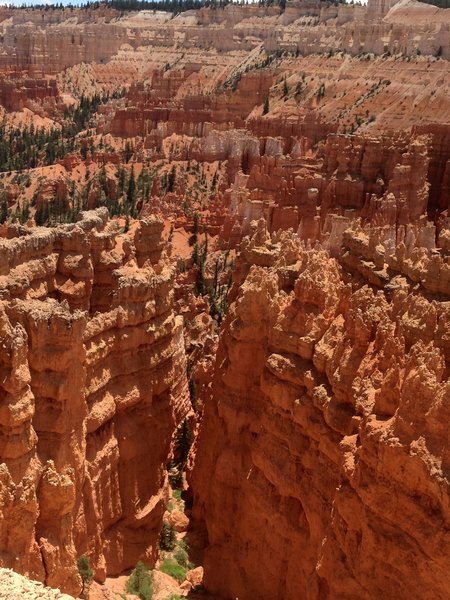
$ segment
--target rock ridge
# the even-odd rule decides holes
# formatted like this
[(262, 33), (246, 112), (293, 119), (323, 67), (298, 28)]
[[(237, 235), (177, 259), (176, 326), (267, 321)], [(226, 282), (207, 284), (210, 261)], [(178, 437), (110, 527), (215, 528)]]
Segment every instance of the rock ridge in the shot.
[(176, 317), (172, 308), (174, 271), (164, 252), (161, 237), (163, 223), (156, 218), (135, 222), (128, 233), (122, 233), (116, 223), (108, 221), (106, 208), (84, 213), (74, 225), (28, 230), (19, 238), (0, 241), (3, 258), (0, 286), (2, 401), (0, 417), (1, 509), (0, 543), (2, 564), (77, 596), (82, 586), (76, 567), (76, 558), (88, 553), (99, 582), (108, 574), (118, 574), (143, 557), (150, 563), (156, 559), (167, 484), (165, 465), (170, 455), (172, 434), (189, 410), (181, 317)]
[(297, 236), (285, 231), (270, 235), (261, 221), (250, 238), (244, 240), (235, 274), (235, 297), (220, 337), (213, 388), (214, 402), (207, 404), (199, 436), (192, 480), (195, 525), (206, 529), (205, 584), (209, 591), (228, 597), (272, 599), (318, 598), (447, 598), (449, 591), (445, 565), (448, 560), (448, 434), (446, 427), (449, 397), (449, 293), (431, 301), (416, 293), (400, 274), (381, 291), (363, 282), (348, 282), (340, 264), (321, 248), (307, 249)]

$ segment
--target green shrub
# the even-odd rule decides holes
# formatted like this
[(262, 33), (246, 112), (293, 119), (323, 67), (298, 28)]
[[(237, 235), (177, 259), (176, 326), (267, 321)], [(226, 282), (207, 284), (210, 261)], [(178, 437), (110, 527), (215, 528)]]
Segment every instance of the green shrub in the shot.
[(83, 593), (86, 586), (89, 586), (93, 579), (93, 572), (90, 563), (89, 558), (85, 555), (82, 556), (77, 559), (77, 568), (83, 583)]
[(195, 564), (189, 561), (189, 549), (186, 537), (177, 541), (177, 546), (173, 554), (173, 556), (181, 566), (185, 567), (187, 571), (195, 568)]
[(175, 559), (171, 558), (166, 558), (163, 562), (160, 568), (160, 571), (174, 578), (180, 583), (184, 581), (186, 573), (186, 568), (178, 564)]
[(180, 566), (185, 567), (183, 568), (188, 568), (189, 562), (189, 558), (187, 553), (185, 549), (179, 546), (175, 549), (175, 550), (173, 554), (174, 558)]
[(317, 91), (316, 90), (316, 95), (319, 100), (324, 97), (325, 93), (325, 84), (323, 83), (321, 83)]
[(147, 566), (139, 560), (126, 583), (126, 591), (131, 594), (137, 595), (142, 600), (151, 600), (153, 593), (153, 585), (152, 576)]
[(187, 553), (188, 552), (188, 548), (187, 539), (185, 536), (185, 538), (178, 540), (176, 545)]
[(180, 501), (181, 500), (182, 490), (176, 489), (172, 492), (173, 497), (178, 501)]
[(172, 551), (176, 544), (176, 532), (174, 527), (168, 523), (163, 523), (163, 525), (160, 533), (159, 542), (159, 546), (161, 550), (166, 551)]

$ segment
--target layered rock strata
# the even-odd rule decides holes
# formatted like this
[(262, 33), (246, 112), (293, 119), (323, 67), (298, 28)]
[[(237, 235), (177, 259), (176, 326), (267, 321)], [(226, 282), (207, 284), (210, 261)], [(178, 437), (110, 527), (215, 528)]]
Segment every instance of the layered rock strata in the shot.
[[(265, 153), (252, 143), (252, 152), (247, 160), (247, 174), (242, 172), (243, 148), (242, 137), (235, 136), (234, 182), (223, 194), (228, 213), (220, 235), (224, 243), (234, 245), (241, 235), (248, 233), (252, 220), (265, 217), (271, 231), (293, 228), (305, 242), (312, 244), (319, 242), (334, 256), (341, 255), (344, 231), (350, 227), (367, 229), (366, 235), (375, 228), (385, 228), (387, 255), (397, 252), (402, 242), (406, 243), (408, 255), (416, 248), (424, 248), (427, 253), (446, 245), (438, 240), (441, 232), (448, 228), (448, 165), (450, 154), (447, 147), (448, 127), (422, 128), (423, 134), (404, 132), (400, 134), (385, 134), (381, 136), (329, 134), (314, 152), (302, 153), (298, 142), (286, 156), (280, 151), (282, 139), (265, 138)], [(246, 137), (247, 149), (256, 138)], [(375, 245), (371, 245), (371, 252), (375, 252)], [(230, 158), (227, 163), (229, 169), (232, 162)]]
[(386, 53), (411, 55), (416, 53), (438, 55), (449, 59), (448, 30), (450, 21), (447, 11), (412, 0), (381, 3), (377, 0), (370, 0), (368, 6), (328, 5), (315, 0), (306, 2), (289, 2), (286, 8), (230, 5), (221, 10), (200, 9), (179, 14), (172, 18), (171, 14), (148, 11), (122, 13), (104, 6), (91, 10), (72, 8), (27, 11), (2, 8), (0, 13), (1, 49), (0, 70), (27, 70), (31, 75), (54, 74), (68, 67), (84, 62), (104, 63), (117, 55), (118, 62), (130, 50), (142, 53), (137, 62), (145, 59), (145, 49), (150, 47), (157, 51), (203, 49), (214, 49), (214, 53), (227, 52), (249, 52), (262, 44), (270, 52), (277, 49), (308, 54), (342, 50), (354, 56), (363, 52), (381, 55)]
[[(447, 572), (450, 551), (448, 406), (450, 401), (450, 338), (449, 285), (437, 295), (423, 294), (409, 277), (392, 273), (377, 290), (369, 281), (353, 276), (323, 249), (307, 249), (293, 233), (268, 234), (262, 221), (251, 238), (244, 241), (235, 275), (237, 297), (228, 314), (220, 340), (213, 391), (214, 401), (206, 406), (197, 447), (196, 462), (192, 478), (195, 522), (206, 531), (205, 582), (207, 589), (226, 598), (299, 599), (447, 598), (450, 593)], [(426, 271), (418, 283), (426, 287)]]
[(1, 266), (0, 279), (1, 362), (0, 459), (0, 563), (77, 596), (82, 585), (76, 567), (76, 557), (88, 553), (98, 580), (133, 566), (140, 557), (151, 563), (157, 557), (158, 535), (165, 506), (166, 466), (174, 430), (189, 410), (181, 320), (172, 310), (174, 270), (165, 256), (161, 221), (154, 219), (139, 221), (124, 235), (108, 217), (106, 209), (83, 213), (78, 223), (50, 229), (22, 230), (19, 237), (0, 241)]
[(22, 78), (19, 74), (6, 78), (2, 78), (0, 85), (0, 105), (9, 111), (19, 111), (25, 108), (34, 108), (36, 102), (41, 103), (46, 103), (47, 110), (56, 102), (58, 95), (57, 85), (55, 80)]

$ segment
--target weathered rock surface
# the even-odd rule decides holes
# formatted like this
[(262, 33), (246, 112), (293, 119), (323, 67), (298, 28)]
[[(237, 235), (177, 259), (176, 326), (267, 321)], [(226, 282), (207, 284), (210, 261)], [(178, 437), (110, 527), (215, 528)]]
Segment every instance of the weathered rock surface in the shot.
[(113, 222), (108, 224), (106, 209), (83, 213), (79, 223), (51, 229), (26, 230), (21, 237), (0, 241), (1, 266), (0, 283), (1, 388), (0, 435), (0, 563), (76, 595), (80, 590), (80, 580), (76, 567), (76, 558), (88, 553), (98, 581), (132, 566), (143, 556), (150, 565), (156, 558), (160, 525), (165, 508), (166, 465), (175, 428), (189, 410), (181, 319), (175, 316), (172, 308), (174, 271), (165, 255), (161, 238), (163, 223), (155, 218), (135, 223), (128, 234), (121, 234)]
[[(319, 242), (335, 257), (342, 253), (344, 232), (351, 226), (366, 229), (367, 237), (380, 236), (386, 238), (377, 249), (389, 256), (402, 251), (405, 259), (415, 261), (411, 253), (419, 249), (431, 256), (442, 243), (438, 241), (441, 229), (448, 229), (448, 197), (447, 188), (449, 152), (447, 148), (448, 127), (421, 128), (420, 133), (385, 134), (381, 136), (329, 134), (314, 152), (309, 151), (302, 156), (295, 145), (289, 153), (263, 154), (258, 149), (247, 161), (247, 174), (243, 173), (242, 152), (233, 168), (234, 181), (223, 194), (228, 213), (220, 234), (225, 243), (234, 246), (243, 234), (249, 233), (251, 221), (264, 217), (271, 231), (293, 228), (305, 242), (312, 244)], [(365, 257), (373, 262), (373, 270), (380, 266), (380, 257), (375, 257), (375, 245), (371, 243)], [(446, 270), (446, 257), (437, 253), (435, 260)], [(239, 138), (235, 134), (234, 147), (239, 148)], [(265, 138), (266, 147), (271, 139)], [(396, 270), (403, 270), (397, 263)]]
[(2, 29), (2, 49), (0, 69), (27, 70), (32, 74), (55, 74), (68, 67), (84, 62), (106, 62), (116, 55), (127, 57), (129, 51), (144, 50), (138, 61), (145, 60), (145, 48), (150, 47), (174, 52), (179, 46), (189, 50), (213, 48), (215, 52), (250, 51), (262, 44), (271, 52), (277, 48), (307, 54), (343, 50), (354, 56), (365, 51), (380, 55), (388, 51), (394, 54), (437, 54), (449, 59), (448, 30), (450, 20), (446, 11), (411, 0), (395, 3), (370, 0), (368, 7), (339, 5), (329, 6), (317, 1), (305, 2), (290, 2), (284, 12), (278, 7), (240, 6), (230, 5), (219, 11), (204, 9), (182, 13), (171, 19), (170, 14), (147, 11), (122, 13), (104, 6), (92, 11), (70, 7), (57, 10), (15, 11), (3, 6), (0, 13), (0, 25)]
[(34, 102), (45, 103), (54, 103), (58, 95), (57, 85), (55, 80), (22, 78), (17, 77), (6, 78), (2, 77), (0, 84), (0, 105), (10, 111), (19, 111), (25, 108), (34, 108)]
[[(308, 250), (294, 234), (284, 233), (270, 236), (261, 222), (251, 240), (245, 239), (236, 273), (237, 298), (231, 308), (220, 340), (213, 391), (214, 401), (206, 406), (198, 442), (192, 482), (196, 525), (206, 528), (205, 587), (228, 598), (295, 599), (447, 598), (450, 592), (447, 571), (450, 552), (448, 497), (450, 493), (448, 420), (450, 339), (449, 286), (433, 300), (417, 292), (405, 277), (391, 275), (378, 291), (355, 276), (351, 284), (338, 262), (321, 249)], [(427, 269), (420, 282), (425, 287)]]
[(46, 600), (72, 600), (74, 597), (62, 593), (58, 590), (45, 587), (42, 583), (30, 580), (18, 574), (11, 570), (0, 568), (0, 598), (7, 600), (12, 600), (15, 598), (23, 598), (23, 600), (35, 600), (39, 599)]

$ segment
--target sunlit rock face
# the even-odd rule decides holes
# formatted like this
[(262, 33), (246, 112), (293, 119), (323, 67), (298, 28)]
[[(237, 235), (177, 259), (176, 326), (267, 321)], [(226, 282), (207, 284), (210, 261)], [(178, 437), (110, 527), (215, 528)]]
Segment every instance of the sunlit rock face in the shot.
[(449, 594), (446, 567), (450, 551), (445, 525), (448, 518), (449, 483), (447, 479), (449, 438), (448, 431), (450, 334), (449, 287), (430, 295), (427, 275), (417, 279), (389, 270), (384, 281), (375, 285), (355, 261), (332, 259), (324, 249), (307, 249), (293, 233), (268, 234), (262, 221), (251, 238), (244, 239), (235, 275), (237, 297), (230, 310), (219, 342), (212, 401), (207, 405), (200, 432), (192, 481), (195, 525), (205, 531), (205, 586), (213, 593), (245, 599), (352, 598), (444, 598)]
[(1, 494), (0, 563), (76, 595), (82, 587), (76, 567), (77, 557), (88, 552), (98, 580), (132, 566), (143, 557), (150, 563), (156, 559), (158, 535), (165, 506), (166, 466), (173, 432), (189, 408), (181, 321), (173, 314), (173, 270), (165, 254), (161, 238), (162, 222), (155, 219), (134, 223), (127, 234), (121, 234), (118, 228), (107, 224), (107, 209), (84, 213), (79, 223), (55, 228), (30, 230), (20, 237), (1, 241), (2, 266), (0, 275), (2, 400), (0, 423)]

